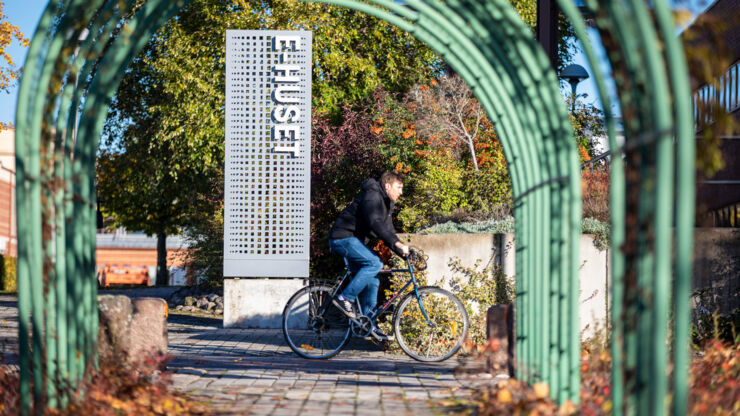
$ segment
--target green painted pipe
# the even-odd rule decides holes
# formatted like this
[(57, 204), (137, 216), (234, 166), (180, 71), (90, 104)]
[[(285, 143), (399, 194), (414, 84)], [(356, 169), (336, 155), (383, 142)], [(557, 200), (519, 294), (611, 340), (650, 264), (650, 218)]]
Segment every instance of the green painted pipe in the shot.
[(687, 414), (688, 400), (688, 377), (690, 315), (689, 306), (691, 283), (691, 266), (694, 220), (695, 190), (695, 144), (692, 106), (687, 66), (681, 45), (675, 34), (675, 26), (672, 15), (664, 1), (660, 0), (655, 2), (655, 14), (665, 47), (669, 67), (673, 69), (670, 73), (671, 89), (676, 120), (677, 156), (677, 164), (676, 205), (676, 246), (675, 275), (673, 296), (674, 306), (674, 336), (673, 405), (672, 410), (674, 415), (681, 416)]

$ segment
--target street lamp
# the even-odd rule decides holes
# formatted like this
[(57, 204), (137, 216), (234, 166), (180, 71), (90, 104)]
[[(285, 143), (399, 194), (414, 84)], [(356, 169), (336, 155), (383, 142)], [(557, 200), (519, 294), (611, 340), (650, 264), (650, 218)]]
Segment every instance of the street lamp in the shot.
[(576, 93), (577, 85), (582, 81), (589, 78), (587, 71), (581, 66), (577, 64), (572, 64), (564, 68), (560, 75), (562, 79), (564, 79), (570, 83), (573, 97), (571, 107), (571, 113), (573, 113), (575, 108)]

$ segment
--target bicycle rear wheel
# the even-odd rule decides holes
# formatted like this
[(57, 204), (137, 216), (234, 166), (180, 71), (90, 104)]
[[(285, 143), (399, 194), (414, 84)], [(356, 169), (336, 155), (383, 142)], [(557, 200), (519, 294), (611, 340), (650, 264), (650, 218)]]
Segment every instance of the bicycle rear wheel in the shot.
[(469, 323), (467, 311), (461, 301), (453, 294), (443, 289), (435, 287), (423, 287), (418, 289), (420, 299), (429, 319), (428, 323), (413, 292), (404, 296), (400, 302), (394, 317), (394, 331), (397, 342), (405, 353), (418, 361), (429, 362), (443, 361), (455, 354), (461, 347), (468, 333)]
[(289, 346), (294, 352), (302, 357), (312, 359), (325, 359), (333, 356), (340, 352), (349, 341), (351, 336), (349, 321), (331, 302), (331, 286), (313, 285), (301, 289), (292, 296), (284, 308), (282, 326), (284, 337)]

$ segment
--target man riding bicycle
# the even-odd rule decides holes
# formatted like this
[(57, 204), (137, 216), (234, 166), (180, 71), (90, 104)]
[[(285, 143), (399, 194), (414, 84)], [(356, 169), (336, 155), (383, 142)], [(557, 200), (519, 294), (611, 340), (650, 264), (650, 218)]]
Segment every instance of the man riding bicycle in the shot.
[[(401, 242), (395, 232), (392, 219), (394, 204), (403, 193), (403, 178), (394, 172), (386, 172), (381, 176), (380, 183), (371, 178), (364, 180), (361, 186), (361, 192), (341, 213), (329, 232), (329, 249), (345, 258), (353, 275), (351, 282), (334, 300), (335, 306), (350, 318), (355, 319), (358, 315), (354, 305), (359, 296), (363, 315), (368, 315), (376, 307), (379, 282), (377, 275), (383, 266), (380, 257), (365, 245), (371, 239), (380, 239), (395, 252), (404, 257), (409, 254), (409, 247)], [(373, 323), (372, 336), (378, 340), (383, 341), (390, 339)]]

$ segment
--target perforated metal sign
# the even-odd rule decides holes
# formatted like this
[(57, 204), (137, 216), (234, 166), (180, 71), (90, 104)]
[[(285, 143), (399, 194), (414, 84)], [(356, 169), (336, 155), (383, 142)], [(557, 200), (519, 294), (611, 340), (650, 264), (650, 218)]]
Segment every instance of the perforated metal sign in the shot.
[(224, 277), (307, 277), (309, 268), (311, 80), (312, 33), (303, 31), (264, 31), (226, 30), (226, 78), (224, 268)]

